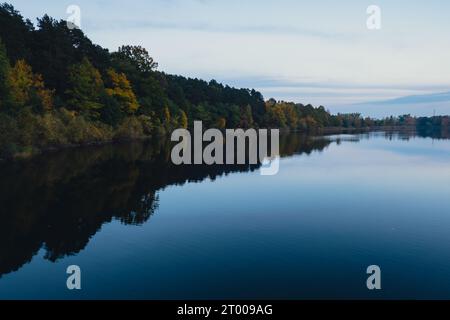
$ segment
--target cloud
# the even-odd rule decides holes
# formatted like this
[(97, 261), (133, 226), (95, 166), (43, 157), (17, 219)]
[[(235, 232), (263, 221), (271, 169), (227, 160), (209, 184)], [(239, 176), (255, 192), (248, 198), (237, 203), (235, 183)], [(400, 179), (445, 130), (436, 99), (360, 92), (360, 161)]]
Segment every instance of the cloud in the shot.
[[(320, 0), (315, 2), (296, 0), (267, 1), (217, 0), (136, 0), (124, 4), (118, 0), (77, 1), (83, 13), (83, 29), (94, 42), (113, 50), (124, 44), (138, 44), (147, 48), (165, 72), (207, 79), (214, 78), (229, 85), (256, 88), (268, 97), (325, 105), (333, 105), (393, 98), (410, 95), (449, 91), (450, 85), (450, 66), (447, 62), (450, 42), (445, 41), (450, 22), (445, 15), (450, 5), (436, 0), (425, 3), (413, 1), (404, 6), (391, 1), (381, 0), (379, 4), (383, 11), (383, 28), (379, 32), (368, 31), (366, 27), (366, 4), (353, 0), (340, 2)], [(46, 1), (42, 4), (23, 0), (16, 0), (17, 7), (28, 17), (41, 16), (44, 12), (59, 18), (65, 18), (67, 4), (59, 1)]]
[(353, 39), (358, 35), (354, 34), (331, 32), (304, 28), (291, 25), (278, 25), (262, 24), (240, 25), (227, 24), (227, 25), (212, 24), (205, 22), (197, 21), (199, 22), (192, 21), (182, 22), (166, 21), (136, 20), (132, 19), (118, 20), (117, 19), (110, 23), (99, 23), (98, 20), (94, 22), (87, 22), (87, 27), (93, 31), (99, 31), (103, 29), (156, 29), (169, 30), (196, 31), (218, 33), (247, 33), (272, 34), (315, 37), (335, 40), (340, 39)]

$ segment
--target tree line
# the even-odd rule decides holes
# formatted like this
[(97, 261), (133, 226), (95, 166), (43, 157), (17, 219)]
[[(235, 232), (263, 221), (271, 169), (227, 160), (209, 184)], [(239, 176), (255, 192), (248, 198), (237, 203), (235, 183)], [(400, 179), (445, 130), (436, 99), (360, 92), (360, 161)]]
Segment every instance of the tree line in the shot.
[(362, 118), (359, 114), (331, 115), (325, 108), (273, 100), (265, 101), (261, 93), (253, 89), (240, 89), (221, 84), (214, 80), (208, 81), (167, 74), (157, 70), (158, 65), (146, 49), (140, 46), (122, 46), (114, 53), (93, 43), (79, 28), (68, 28), (66, 20), (58, 21), (46, 15), (39, 19), (35, 26), (29, 19), (25, 19), (11, 4), (0, 4), (0, 158), (31, 154), (37, 151), (67, 145), (89, 144), (115, 140), (134, 139), (164, 135), (176, 128), (187, 128), (192, 126), (194, 120), (202, 120), (205, 127), (226, 128), (248, 128), (252, 127), (281, 128), (305, 131), (311, 131), (326, 127), (362, 127), (383, 125), (388, 122), (400, 122), (399, 118), (380, 120)]

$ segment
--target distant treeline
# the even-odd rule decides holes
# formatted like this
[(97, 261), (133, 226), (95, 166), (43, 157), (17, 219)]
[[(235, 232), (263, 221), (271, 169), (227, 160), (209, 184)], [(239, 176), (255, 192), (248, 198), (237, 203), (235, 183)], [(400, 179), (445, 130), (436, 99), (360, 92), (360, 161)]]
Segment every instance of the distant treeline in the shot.
[[(165, 74), (157, 70), (158, 66), (146, 49), (139, 46), (123, 46), (112, 53), (89, 40), (79, 28), (68, 28), (66, 21), (58, 21), (46, 15), (39, 19), (36, 26), (29, 20), (23, 18), (13, 5), (0, 4), (0, 159), (16, 155), (26, 155), (40, 150), (68, 145), (98, 143), (115, 140), (134, 139), (167, 134), (175, 128), (189, 128), (195, 120), (202, 120), (205, 127), (227, 128), (248, 127), (284, 128), (305, 131), (315, 131), (325, 127), (356, 128), (400, 124), (411, 119), (395, 118), (376, 120), (362, 117), (358, 114), (346, 114), (332, 115), (322, 107), (269, 100), (265, 101), (261, 93), (250, 89), (238, 89), (223, 85), (214, 80), (206, 81)], [(417, 123), (440, 122), (434, 119), (413, 119)]]

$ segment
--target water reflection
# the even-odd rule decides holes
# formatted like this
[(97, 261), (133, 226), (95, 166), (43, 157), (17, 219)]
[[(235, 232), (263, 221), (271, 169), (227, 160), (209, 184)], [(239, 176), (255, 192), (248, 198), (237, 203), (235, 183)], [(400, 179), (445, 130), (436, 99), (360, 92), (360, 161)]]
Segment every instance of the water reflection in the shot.
[[(213, 180), (220, 176), (236, 172), (245, 172), (257, 170), (260, 165), (175, 166), (170, 162), (171, 144), (165, 140), (153, 141), (70, 150), (44, 155), (31, 160), (0, 164), (0, 175), (2, 179), (0, 183), (0, 276), (18, 270), (35, 256), (42, 247), (46, 250), (45, 258), (52, 262), (69, 255), (75, 255), (85, 248), (89, 241), (100, 229), (102, 225), (116, 219), (127, 225), (139, 225), (148, 221), (158, 208), (158, 191), (170, 185), (182, 185), (188, 182), (199, 182), (208, 178)], [(280, 136), (280, 152), (282, 157), (324, 151), (331, 143), (356, 142), (370, 137), (371, 133), (356, 135), (342, 135), (322, 137), (314, 137), (297, 134), (288, 134)], [(396, 139), (407, 140), (419, 135), (430, 135), (427, 132), (384, 132), (377, 135), (384, 135), (386, 139)], [(437, 139), (449, 137), (434, 132), (430, 136)]]
[[(0, 202), (2, 206), (0, 216), (0, 276), (17, 270), (31, 259), (43, 247), (46, 251), (45, 258), (51, 261), (55, 261), (67, 255), (74, 255), (84, 249), (90, 240), (100, 229), (103, 224), (116, 219), (125, 224), (139, 225), (148, 221), (158, 207), (158, 198), (157, 191), (169, 185), (181, 185), (187, 182), (198, 182), (208, 178), (213, 180), (220, 176), (235, 172), (255, 171), (260, 165), (175, 166), (170, 162), (171, 145), (166, 141), (155, 141), (68, 150), (38, 157), (28, 161), (0, 164)], [(333, 140), (325, 138), (315, 138), (295, 134), (280, 136), (280, 152), (282, 157), (324, 150)]]

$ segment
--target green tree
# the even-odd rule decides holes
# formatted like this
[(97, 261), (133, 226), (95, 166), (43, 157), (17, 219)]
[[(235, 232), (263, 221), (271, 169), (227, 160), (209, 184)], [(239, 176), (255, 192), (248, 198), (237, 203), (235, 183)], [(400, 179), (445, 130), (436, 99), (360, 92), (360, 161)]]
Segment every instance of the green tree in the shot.
[(87, 58), (84, 58), (81, 63), (73, 65), (69, 69), (69, 74), (68, 78), (69, 88), (66, 92), (67, 100), (67, 104), (69, 108), (89, 117), (95, 119), (99, 117), (101, 110), (103, 106), (101, 102), (102, 96), (105, 92), (104, 84), (100, 73), (91, 63)]
[(12, 5), (6, 3), (0, 4), (0, 38), (2, 38), (5, 45), (8, 49), (8, 57), (13, 64), (19, 59), (26, 59), (30, 57), (29, 42), (31, 33), (33, 29), (33, 26), (30, 20), (24, 20), (22, 16)]
[(10, 92), (8, 82), (10, 71), (10, 66), (9, 61), (7, 57), (6, 50), (0, 38), (0, 110), (4, 110), (4, 108), (8, 107), (9, 102), (10, 98)]
[(129, 45), (125, 46), (121, 46), (117, 53), (119, 56), (128, 60), (141, 72), (150, 72), (156, 69), (158, 65), (150, 55), (148, 51), (144, 48), (140, 46), (132, 46)]

